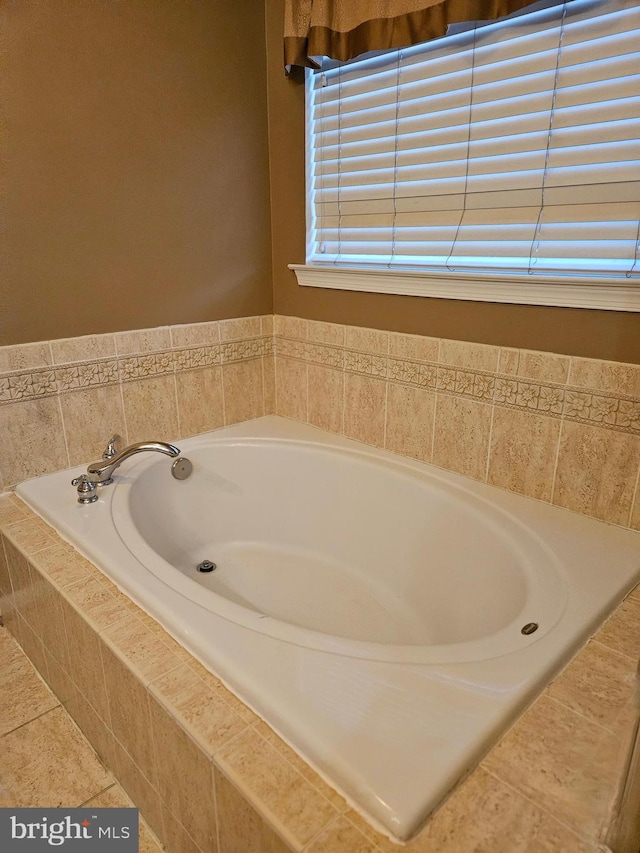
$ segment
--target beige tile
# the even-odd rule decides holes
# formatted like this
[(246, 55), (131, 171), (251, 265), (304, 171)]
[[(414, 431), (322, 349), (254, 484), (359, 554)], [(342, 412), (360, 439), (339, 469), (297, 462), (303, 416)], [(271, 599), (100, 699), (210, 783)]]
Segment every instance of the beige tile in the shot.
[(61, 704), (66, 708), (75, 701), (77, 701), (78, 691), (72, 680), (66, 671), (47, 649), (45, 649), (45, 656), (47, 663), (47, 672), (46, 679), (47, 683)]
[(222, 368), (217, 366), (199, 370), (179, 372), (175, 377), (177, 392), (180, 432), (180, 437), (194, 435), (224, 426), (224, 408), (222, 386)]
[(226, 853), (249, 853), (249, 851), (260, 851), (260, 853), (290, 853), (291, 849), (252, 807), (231, 783), (219, 771), (215, 769), (215, 784), (219, 829), (220, 849)]
[(621, 654), (625, 655), (634, 662), (638, 662), (638, 651), (640, 647), (640, 596), (636, 592), (627, 597), (610, 617), (602, 628), (595, 636), (596, 641)]
[(99, 334), (50, 341), (54, 364), (62, 364), (79, 361), (85, 361), (111, 357), (116, 355), (115, 338), (113, 334)]
[(35, 632), (40, 630), (36, 601), (36, 597), (31, 577), (31, 570), (27, 560), (5, 536), (4, 541), (4, 549), (7, 562), (7, 566), (13, 592), (12, 600), (15, 607)]
[(100, 572), (68, 544), (59, 540), (55, 543), (31, 555), (31, 562), (57, 586), (62, 588), (90, 577), (100, 577)]
[(253, 317), (244, 317), (220, 321), (220, 341), (225, 342), (236, 340), (240, 340), (259, 336), (262, 334), (261, 327), (261, 319), (258, 315)]
[[(397, 852), (412, 849), (409, 847), (399, 847), (397, 843), (391, 841), (387, 836), (383, 835), (377, 831), (359, 814), (350, 808), (345, 815), (346, 819), (359, 830), (359, 831), (376, 850), (382, 853), (399, 853)], [(417, 839), (421, 838), (418, 832), (413, 838)], [(431, 853), (431, 847), (428, 852)]]
[(276, 358), (269, 356), (262, 359), (263, 367), (264, 406), (264, 415), (276, 414), (276, 374), (275, 370)]
[(171, 345), (175, 348), (184, 348), (214, 345), (220, 343), (220, 326), (218, 321), (207, 322), (170, 326)]
[(498, 366), (499, 347), (476, 343), (444, 339), (440, 341), (439, 362), (443, 364), (483, 371), (496, 371)]
[(135, 330), (115, 333), (116, 349), (118, 355), (127, 355), (137, 353), (144, 353), (171, 348), (171, 337), (169, 327), (158, 327), (158, 328)]
[(141, 815), (160, 841), (164, 843), (164, 836), (161, 804), (158, 792), (140, 771), (131, 758), (117, 741), (115, 741), (117, 780), (132, 801), (140, 811)]
[(501, 374), (512, 375), (517, 375), (520, 352), (520, 350), (512, 348), (500, 348), (498, 359), (498, 363), (497, 372)]
[(11, 805), (15, 807), (78, 807), (111, 783), (112, 778), (99, 761), (94, 752), (76, 729), (63, 708), (56, 708), (6, 735), (3, 740), (3, 786), (10, 791)]
[(0, 407), (0, 435), (2, 435), (3, 449), (0, 465), (4, 487), (9, 488), (26, 479), (63, 469), (69, 465), (58, 401), (55, 397), (14, 403)]
[(310, 365), (308, 367), (308, 422), (312, 424), (335, 433), (341, 433), (343, 426), (344, 374), (340, 371), (317, 365)]
[(640, 436), (636, 436), (572, 422), (563, 422), (553, 500), (554, 504), (603, 520), (624, 525), (628, 522), (638, 469), (640, 465)]
[(345, 326), (333, 323), (312, 320), (308, 320), (308, 339), (313, 342), (342, 347), (345, 343), (345, 339), (346, 335)]
[(400, 333), (391, 333), (389, 353), (392, 357), (411, 360), (424, 361), (436, 363), (438, 358), (440, 340), (436, 338)]
[(245, 791), (254, 804), (260, 803), (260, 811), (267, 816), (279, 833), (289, 844), (303, 846), (318, 834), (339, 812), (323, 797), (269, 744), (254, 729), (249, 729), (221, 749), (215, 760), (221, 769), (240, 790)]
[(521, 350), (520, 352), (517, 375), (524, 378), (563, 384), (568, 380), (570, 359), (566, 356), (543, 352)]
[(12, 522), (4, 526), (4, 537), (9, 540), (24, 553), (31, 556), (53, 545), (57, 538), (55, 532), (39, 518), (27, 517), (23, 520)]
[(321, 833), (307, 849), (309, 853), (334, 853), (338, 851), (342, 853), (377, 853), (377, 848), (372, 844), (360, 833), (356, 827), (345, 818), (340, 818)]
[(614, 730), (622, 712), (631, 703), (637, 683), (637, 662), (620, 654), (597, 642), (591, 641), (565, 670), (547, 689), (547, 695), (566, 705), (596, 723)]
[(13, 522), (20, 521), (25, 519), (25, 506), (19, 499), (14, 500), (12, 495), (8, 495), (0, 498), (0, 528), (5, 525)]
[[(103, 808), (129, 808), (133, 807), (133, 803), (126, 793), (116, 781), (113, 785), (106, 789), (86, 803), (84, 807)], [(161, 849), (158, 843), (146, 825), (143, 819), (139, 820), (139, 853), (160, 853)], [(174, 848), (170, 846), (169, 849), (174, 853)], [(175, 849), (180, 853), (179, 848)]]
[(65, 596), (74, 604), (95, 627), (98, 632), (112, 625), (129, 614), (129, 609), (123, 604), (121, 599), (114, 597), (105, 586), (93, 577), (89, 577), (65, 588)]
[(484, 762), (486, 768), (572, 829), (594, 838), (605, 822), (615, 790), (616, 753), (614, 736), (605, 729), (550, 698), (544, 695), (523, 716), (492, 751)]
[[(189, 833), (166, 806), (162, 810), (162, 814), (165, 842), (166, 849), (172, 853), (205, 853), (198, 846)], [(142, 849), (139, 853), (143, 853)]]
[(260, 319), (261, 319), (261, 333), (263, 336), (272, 337), (274, 334), (275, 329), (274, 316), (271, 314), (267, 315), (262, 315)]
[(387, 355), (389, 351), (389, 344), (390, 332), (380, 330), (353, 326), (347, 326), (345, 330), (345, 345), (347, 348), (378, 355)]
[(0, 628), (0, 737), (59, 705), (59, 701), (43, 681), (18, 645), (5, 628)]
[(491, 484), (545, 501), (550, 501), (561, 425), (560, 420), (496, 406), (492, 426), (488, 480)]
[(386, 381), (364, 376), (348, 374), (345, 376), (344, 421), (344, 435), (377, 447), (384, 447), (384, 437), (386, 402)]
[(147, 690), (139, 680), (120, 660), (110, 649), (102, 647), (102, 656), (112, 732), (150, 782), (155, 785), (157, 780), (156, 759), (156, 752), (151, 733), (151, 722)]
[(348, 808), (346, 801), (336, 790), (331, 787), (290, 747), (262, 720), (253, 727), (270, 745), (327, 800), (340, 812), (345, 812)]
[(69, 673), (85, 699), (89, 701), (102, 720), (109, 724), (110, 720), (105, 684), (101, 660), (101, 645), (98, 636), (71, 604), (62, 599), (62, 608), (69, 653), (70, 669)]
[(116, 767), (115, 742), (112, 732), (81, 693), (77, 690), (72, 691), (65, 703), (66, 710), (74, 720), (105, 766), (114, 772)]
[(70, 465), (87, 463), (100, 458), (112, 434), (126, 435), (124, 411), (120, 386), (106, 386), (86, 390), (67, 393), (60, 396), (60, 402), (69, 456)]
[[(58, 590), (47, 581), (44, 577), (40, 576), (39, 591), (36, 604), (39, 616), (42, 641), (46, 649), (67, 672), (71, 670), (70, 660), (63, 613), (63, 601)], [(32, 577), (39, 573), (32, 566)]]
[(157, 701), (151, 699), (150, 704), (153, 738), (156, 745), (156, 754), (158, 777), (158, 790), (163, 804), (188, 830), (193, 839), (203, 851), (214, 853), (217, 848), (217, 833), (213, 776), (213, 770), (210, 760), (195, 744), (178, 724), (171, 718)]
[[(0, 596), (7, 596), (12, 595), (12, 591), (11, 582), (3, 542), (0, 536)], [(0, 605), (0, 613), (1, 611), (1, 603)]]
[(47, 681), (48, 677), (47, 663), (45, 651), (42, 641), (31, 628), (25, 620), (20, 615), (18, 616), (19, 628), (16, 636), (21, 645), (23, 650), (41, 676)]
[(487, 461), (492, 410), (490, 405), (460, 398), (438, 395), (436, 403), (433, 456), (433, 463), (439, 466), (484, 481)]
[(635, 494), (630, 521), (630, 527), (636, 530), (640, 530), (640, 476), (635, 489)]
[(386, 415), (386, 448), (394, 452), (423, 461), (430, 461), (432, 454), (432, 443), (435, 406), (435, 394), (425, 390), (389, 382)]
[(304, 318), (275, 315), (274, 321), (275, 335), (306, 340), (308, 335), (308, 321)]
[(227, 425), (259, 417), (264, 414), (264, 394), (261, 358), (247, 361), (227, 364), (223, 366), (223, 379), (225, 414), (225, 421)]
[(152, 629), (148, 627), (135, 616), (131, 615), (126, 617), (104, 631), (102, 636), (105, 641), (141, 678), (144, 684), (156, 679), (180, 665), (180, 660)]
[(527, 849), (527, 853), (603, 853), (603, 847), (596, 842), (591, 843), (581, 838), (552, 818), (545, 815), (545, 819), (535, 837)]
[(640, 396), (640, 365), (628, 364), (576, 357), (571, 359), (571, 365), (568, 383), (572, 385), (607, 392)]
[(0, 371), (27, 370), (47, 366), (52, 364), (52, 359), (50, 345), (48, 341), (0, 347)]
[(223, 683), (203, 666), (195, 658), (191, 658), (187, 663), (190, 669), (197, 674), (201, 681), (222, 700), (248, 725), (253, 725), (259, 721), (259, 717), (247, 706), (230, 691), (225, 687)]
[(303, 421), (307, 419), (307, 367), (305, 363), (280, 356), (276, 360), (276, 396), (277, 414)]
[(183, 664), (151, 683), (149, 687), (150, 692), (175, 715), (183, 726), (202, 747), (212, 753), (247, 727), (247, 723), (236, 713), (211, 684), (203, 680), (187, 664)]
[(178, 435), (178, 423), (175, 376), (170, 375), (123, 383), (122, 391), (127, 429), (127, 436), (129, 443), (148, 440), (161, 440), (170, 441)]

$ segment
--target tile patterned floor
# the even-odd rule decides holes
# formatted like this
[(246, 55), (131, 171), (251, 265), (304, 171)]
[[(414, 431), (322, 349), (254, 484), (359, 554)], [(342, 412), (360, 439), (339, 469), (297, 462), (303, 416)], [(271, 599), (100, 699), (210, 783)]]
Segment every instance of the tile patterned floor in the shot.
[[(0, 807), (130, 807), (132, 803), (109, 771), (103, 766), (91, 746), (9, 633), (6, 628), (0, 627), (0, 780)], [(160, 853), (161, 848), (141, 819), (140, 824), (140, 853)]]

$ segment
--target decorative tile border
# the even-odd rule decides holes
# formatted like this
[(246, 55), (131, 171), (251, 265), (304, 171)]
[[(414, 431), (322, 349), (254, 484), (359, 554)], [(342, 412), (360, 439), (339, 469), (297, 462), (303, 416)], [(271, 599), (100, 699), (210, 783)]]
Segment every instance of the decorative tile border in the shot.
[(273, 340), (269, 335), (235, 341), (227, 343), (176, 349), (166, 349), (153, 352), (50, 366), (24, 371), (11, 371), (0, 375), (0, 404), (43, 398), (71, 391), (110, 385), (218, 365), (260, 358), (273, 355)]
[(505, 408), (516, 409), (634, 434), (640, 434), (640, 399), (629, 395), (608, 393), (548, 382), (541, 382), (505, 374), (449, 366), (434, 362), (409, 360), (330, 345), (313, 343), (295, 338), (277, 336), (275, 345), (277, 355), (304, 362), (343, 370), (348, 373), (379, 378), (440, 393), (494, 404)]

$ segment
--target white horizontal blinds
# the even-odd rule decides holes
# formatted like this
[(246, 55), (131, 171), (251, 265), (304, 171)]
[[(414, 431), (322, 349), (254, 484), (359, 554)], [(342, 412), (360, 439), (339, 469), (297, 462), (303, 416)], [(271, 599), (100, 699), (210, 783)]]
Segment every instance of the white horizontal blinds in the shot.
[(439, 267), (598, 274), (607, 276), (640, 275), (637, 259), (640, 205), (640, 4), (631, 0), (573, 0), (563, 5), (525, 13), (510, 21), (488, 25), (467, 33), (331, 69), (312, 77), (309, 93), (310, 147), (314, 219), (310, 242), (310, 262)]

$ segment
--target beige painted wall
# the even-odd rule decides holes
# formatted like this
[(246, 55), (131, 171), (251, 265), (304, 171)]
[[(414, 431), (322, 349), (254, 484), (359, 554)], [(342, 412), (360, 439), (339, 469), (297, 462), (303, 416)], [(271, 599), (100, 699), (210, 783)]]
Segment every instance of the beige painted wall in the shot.
[(5, 221), (3, 254), (6, 258), (0, 290), (0, 344), (6, 344), (264, 313), (272, 310), (266, 97), (264, 2), (257, 0), (5, 0), (0, 15), (6, 52), (5, 89)]
[(305, 263), (304, 140), (304, 89), (301, 75), (285, 80), (282, 69), (281, 24), (284, 0), (268, 0), (267, 5), (267, 46), (269, 78), (270, 154), (271, 158), (274, 309), (279, 314), (455, 339), (629, 362), (640, 363), (640, 314), (485, 303), (337, 291), (298, 287), (294, 273), (287, 269), (288, 263)]

